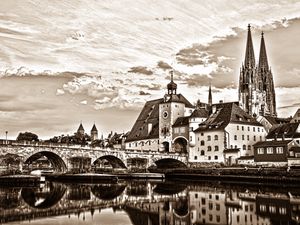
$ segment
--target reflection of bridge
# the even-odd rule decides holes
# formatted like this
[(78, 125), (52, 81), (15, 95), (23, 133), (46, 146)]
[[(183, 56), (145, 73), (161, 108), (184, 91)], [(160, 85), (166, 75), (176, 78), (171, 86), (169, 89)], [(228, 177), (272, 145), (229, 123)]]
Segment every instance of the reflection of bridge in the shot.
[(172, 193), (168, 195), (155, 192), (156, 189), (161, 189), (160, 185), (164, 185), (161, 183), (148, 183), (145, 181), (136, 181), (130, 183), (87, 185), (68, 185), (56, 183), (46, 183), (45, 187), (39, 188), (0, 189), (0, 223), (15, 221), (29, 220), (39, 218), (54, 216), (75, 214), (78, 215), (82, 213), (90, 211), (92, 215), (97, 209), (103, 209), (112, 207), (117, 208), (149, 202), (163, 202), (166, 197), (169, 202), (176, 202), (177, 197), (186, 198), (185, 185), (182, 189), (178, 189), (178, 193)]
[(87, 171), (92, 167), (96, 167), (104, 161), (114, 168), (128, 168), (130, 164), (134, 164), (134, 161), (143, 163), (142, 167), (147, 168), (153, 165), (160, 167), (170, 168), (171, 167), (182, 167), (186, 165), (187, 161), (187, 155), (181, 155), (177, 153), (168, 153), (153, 151), (140, 151), (105, 148), (96, 148), (76, 146), (69, 146), (65, 145), (63, 146), (55, 145), (31, 144), (24, 145), (17, 142), (9, 142), (8, 146), (3, 144), (0, 148), (0, 155), (11, 154), (16, 154), (22, 158), (22, 162), (29, 165), (35, 161), (43, 157), (46, 157), (52, 165), (56, 171), (64, 171), (75, 168), (84, 167)]

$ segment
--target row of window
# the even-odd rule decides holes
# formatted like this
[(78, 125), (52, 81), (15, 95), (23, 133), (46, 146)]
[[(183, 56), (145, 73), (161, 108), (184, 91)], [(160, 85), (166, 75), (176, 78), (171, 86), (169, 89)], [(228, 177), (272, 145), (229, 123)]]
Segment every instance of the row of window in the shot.
[[(245, 140), (245, 135), (241, 135), (241, 140)], [(234, 135), (234, 140), (238, 140), (238, 136), (236, 135)], [(250, 137), (248, 134), (246, 137), (248, 142), (249, 140), (250, 142)], [(256, 136), (253, 136), (253, 141), (256, 141)], [(260, 141), (262, 141), (262, 136), (259, 136)]]
[[(271, 147), (267, 147), (266, 149), (266, 153), (269, 154), (274, 154), (275, 151), (276, 153), (277, 154), (283, 154), (283, 147), (277, 147), (275, 148)], [(265, 154), (265, 148), (258, 148), (257, 150), (257, 154)]]
[(174, 129), (174, 133), (176, 134), (180, 134), (185, 133), (186, 129), (185, 131), (185, 127), (179, 127), (181, 128), (177, 127), (175, 128)]
[[(256, 130), (256, 127), (253, 127), (253, 132), (255, 132), (257, 130), (257, 132), (263, 132), (265, 131), (261, 128), (260, 130), (260, 126), (259, 128), (258, 126)], [(237, 130), (240, 130), (240, 127), (242, 131), (246, 130), (244, 128), (244, 126), (241, 126), (237, 125)], [(247, 131), (250, 131), (250, 126), (247, 126)]]
[[(214, 160), (218, 160), (218, 156), (216, 154), (214, 157)], [(197, 160), (199, 158), (196, 156), (194, 156), (194, 160)], [(210, 156), (208, 156), (208, 160), (212, 160), (212, 157)], [(203, 151), (204, 152), (202, 149), (201, 154), (202, 152)], [(204, 155), (204, 154), (203, 153), (203, 155)]]

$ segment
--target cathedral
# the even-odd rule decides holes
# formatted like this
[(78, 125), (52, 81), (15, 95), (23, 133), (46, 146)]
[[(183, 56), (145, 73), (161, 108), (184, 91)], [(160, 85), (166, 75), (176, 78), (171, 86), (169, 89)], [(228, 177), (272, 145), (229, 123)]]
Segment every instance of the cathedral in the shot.
[(251, 32), (251, 28), (248, 24), (248, 33), (247, 38), (245, 59), (243, 64), (240, 70), (239, 89), (239, 103), (241, 108), (246, 112), (255, 117), (258, 116), (270, 116), (277, 117), (276, 108), (275, 90), (274, 87), (273, 76), (270, 68), (268, 62), (265, 44), (264, 35), (263, 31), (261, 34), (261, 40), (259, 58), (258, 64), (256, 64), (253, 46)]

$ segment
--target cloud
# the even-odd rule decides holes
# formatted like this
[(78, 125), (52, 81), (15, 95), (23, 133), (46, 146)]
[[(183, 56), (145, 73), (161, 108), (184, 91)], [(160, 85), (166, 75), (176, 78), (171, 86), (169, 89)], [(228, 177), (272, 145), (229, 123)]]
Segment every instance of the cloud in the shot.
[(127, 71), (133, 73), (138, 73), (147, 75), (151, 75), (154, 73), (150, 70), (146, 68), (148, 67), (139, 66), (137, 67), (133, 67), (129, 69), (131, 70)]
[(161, 69), (166, 70), (172, 69), (172, 68), (168, 63), (161, 61), (160, 60), (157, 64), (157, 67)]
[(61, 89), (57, 89), (56, 92), (56, 94), (57, 96), (65, 94), (65, 91)]
[(87, 100), (84, 100), (80, 102), (80, 104), (85, 105), (89, 104), (88, 103)]

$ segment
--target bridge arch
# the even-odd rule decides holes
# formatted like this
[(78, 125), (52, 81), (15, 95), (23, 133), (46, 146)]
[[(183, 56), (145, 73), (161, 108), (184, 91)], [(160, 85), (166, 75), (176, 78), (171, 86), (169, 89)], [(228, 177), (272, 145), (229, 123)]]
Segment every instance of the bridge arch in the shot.
[(185, 168), (188, 166), (185, 163), (177, 159), (171, 158), (161, 158), (163, 159), (159, 159), (155, 161), (154, 160), (154, 164), (158, 167), (157, 168), (161, 169), (178, 168)]
[(61, 157), (56, 153), (49, 151), (40, 151), (31, 155), (26, 159), (25, 160), (24, 164), (30, 165), (31, 164), (35, 161), (43, 157), (43, 156), (46, 157), (53, 167), (54, 170), (60, 172), (64, 172), (67, 170), (67, 166), (63, 158)]
[(108, 163), (110, 164), (112, 168), (118, 168), (125, 169), (127, 168), (124, 162), (119, 158), (113, 155), (106, 155), (102, 156), (98, 158), (93, 162), (93, 166), (97, 166), (98, 164), (98, 166), (102, 164), (103, 166), (103, 161)]
[(91, 188), (91, 193), (92, 191), (93, 195), (97, 197), (98, 199), (108, 201), (112, 200), (120, 196), (124, 191), (126, 187), (126, 185), (124, 184), (109, 184), (107, 185), (96, 185)]

